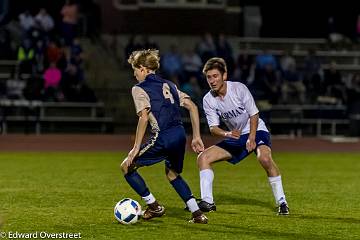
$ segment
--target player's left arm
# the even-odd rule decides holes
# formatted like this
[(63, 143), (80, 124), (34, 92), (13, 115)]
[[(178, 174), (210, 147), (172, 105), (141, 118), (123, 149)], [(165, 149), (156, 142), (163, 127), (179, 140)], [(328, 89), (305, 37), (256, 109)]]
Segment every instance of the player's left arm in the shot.
[(253, 97), (250, 92), (246, 86), (241, 84), (240, 87), (240, 93), (238, 93), (242, 96), (242, 100), (245, 108), (250, 117), (250, 131), (248, 139), (246, 143), (246, 148), (248, 152), (249, 152), (253, 151), (256, 147), (256, 141), (255, 143), (256, 134), (258, 126), (259, 118), (259, 111), (256, 105)]
[(259, 115), (258, 113), (250, 117), (250, 131), (248, 139), (246, 143), (246, 147), (248, 152), (249, 152), (253, 151), (256, 147), (256, 143), (255, 141), (257, 128), (258, 128)]
[(149, 108), (148, 110), (147, 108), (142, 110), (138, 113), (139, 117), (137, 128), (136, 132), (134, 145), (133, 147), (128, 154), (126, 161), (127, 166), (130, 166), (132, 163), (134, 159), (138, 154), (140, 150), (140, 148), (143, 138), (145, 134), (149, 119)]
[(188, 110), (190, 114), (191, 123), (192, 125), (193, 137), (191, 145), (193, 150), (197, 153), (204, 151), (204, 145), (201, 138), (200, 131), (200, 127), (199, 114), (198, 109), (194, 102), (189, 98), (184, 98), (182, 101), (182, 106)]

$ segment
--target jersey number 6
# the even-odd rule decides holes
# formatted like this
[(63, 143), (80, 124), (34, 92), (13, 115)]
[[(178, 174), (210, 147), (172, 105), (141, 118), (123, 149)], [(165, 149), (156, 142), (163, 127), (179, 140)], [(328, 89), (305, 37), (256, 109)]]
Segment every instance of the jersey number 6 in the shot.
[(169, 99), (172, 104), (174, 104), (174, 100), (173, 96), (170, 91), (170, 87), (169, 87), (168, 83), (164, 83), (163, 86), (163, 94), (165, 99)]

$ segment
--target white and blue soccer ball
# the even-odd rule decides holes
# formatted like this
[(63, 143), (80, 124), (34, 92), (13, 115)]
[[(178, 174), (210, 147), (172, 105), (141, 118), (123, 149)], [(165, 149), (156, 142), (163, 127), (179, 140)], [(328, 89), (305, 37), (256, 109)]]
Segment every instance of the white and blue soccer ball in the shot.
[(141, 208), (140, 204), (136, 201), (132, 199), (128, 198), (125, 198), (118, 202), (115, 206), (114, 211), (114, 215), (115, 217), (120, 223), (125, 224), (133, 224), (137, 222), (140, 217), (141, 213)]

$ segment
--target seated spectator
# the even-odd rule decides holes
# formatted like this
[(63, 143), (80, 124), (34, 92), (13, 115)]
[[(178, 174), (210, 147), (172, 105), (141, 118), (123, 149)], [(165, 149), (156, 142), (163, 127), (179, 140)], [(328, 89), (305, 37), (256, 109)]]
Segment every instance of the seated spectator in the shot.
[(66, 4), (62, 7), (61, 12), (60, 12), (63, 17), (62, 22), (62, 36), (64, 37), (65, 43), (68, 46), (72, 44), (73, 40), (77, 35), (77, 27), (79, 16), (79, 12), (78, 5), (72, 0), (66, 0)]
[(306, 90), (301, 77), (299, 73), (296, 69), (295, 65), (289, 65), (287, 71), (284, 71), (283, 76), (282, 93), (282, 101), (285, 103), (290, 103), (289, 94), (294, 92), (297, 99), (293, 99), (296, 101), (301, 103), (301, 104), (305, 103), (305, 92)]
[(197, 52), (199, 55), (203, 63), (204, 63), (209, 59), (216, 56), (217, 52), (216, 51), (216, 46), (213, 38), (211, 34), (210, 33), (206, 33), (202, 38), (200, 42), (198, 43), (197, 48)]
[(60, 92), (60, 83), (62, 76), (62, 74), (60, 70), (59, 70), (54, 62), (53, 61), (50, 65), (48, 69), (46, 69), (43, 75), (44, 81), (44, 100), (47, 101), (58, 101), (63, 99), (62, 95)]
[(185, 81), (183, 82), (188, 82), (191, 77), (195, 77), (199, 82), (202, 76), (201, 70), (203, 65), (201, 59), (197, 53), (193, 50), (189, 48), (189, 49), (186, 50), (182, 57), (182, 67), (184, 71), (184, 75)]
[(249, 85), (249, 79), (251, 72), (252, 67), (254, 64), (254, 60), (252, 56), (251, 56), (246, 53), (240, 53), (238, 56), (233, 78), (241, 82), (246, 85)]
[(272, 64), (266, 64), (265, 69), (258, 72), (255, 82), (254, 81), (255, 87), (255, 91), (254, 89), (256, 99), (259, 100), (266, 100), (270, 103), (273, 104), (277, 104), (279, 100), (280, 86), (280, 80), (278, 72), (274, 69)]
[(39, 12), (35, 17), (35, 21), (36, 25), (40, 31), (46, 35), (50, 35), (49, 34), (54, 28), (54, 21), (52, 17), (48, 14), (46, 9), (45, 8), (41, 8)]
[(329, 68), (324, 71), (324, 86), (326, 91), (326, 95), (328, 96), (337, 98), (342, 103), (346, 102), (346, 92), (341, 73), (337, 70), (337, 65), (335, 61), (331, 61)]
[(17, 59), (19, 63), (19, 72), (22, 73), (32, 73), (33, 71), (33, 66), (35, 54), (35, 51), (32, 45), (32, 43), (30, 39), (25, 39), (22, 44), (22, 45), (19, 46), (18, 50)]
[(196, 79), (197, 78), (193, 76), (191, 77), (190, 77), (189, 81), (183, 84), (180, 88), (180, 90), (189, 95), (194, 102), (198, 107), (201, 107), (202, 105), (202, 91), (198, 83), (198, 80)]
[(232, 75), (234, 71), (235, 65), (233, 56), (233, 52), (232, 48), (230, 44), (227, 40), (224, 34), (220, 34), (217, 39), (216, 44), (216, 49), (217, 57), (220, 57), (224, 59), (227, 64), (227, 68), (229, 76), (233, 76)]
[(35, 24), (35, 21), (29, 10), (27, 10), (25, 11), (19, 15), (19, 21), (22, 31), (23, 38), (25, 38), (30, 37), (31, 33), (32, 30)]
[(173, 44), (170, 47), (170, 51), (164, 54), (161, 59), (161, 64), (162, 70), (165, 75), (168, 79), (172, 77), (173, 76), (177, 76), (180, 80), (181, 83), (182, 79), (182, 75), (181, 77), (182, 71), (182, 66), (181, 57), (179, 53), (178, 54), (177, 46)]
[(295, 66), (296, 69), (296, 62), (295, 58), (291, 55), (291, 51), (287, 50), (286, 49), (280, 59), (280, 63), (281, 71), (286, 72), (284, 71), (289, 71), (289, 70), (291, 66)]
[(349, 110), (350, 113), (360, 113), (360, 75), (359, 73), (355, 73), (352, 78), (349, 86), (347, 89), (348, 102)]
[(313, 100), (318, 96), (324, 94), (323, 79), (323, 70), (321, 64), (321, 60), (317, 55), (316, 57), (316, 53), (315, 49), (309, 49), (307, 55), (304, 60), (303, 70), (304, 74), (304, 83), (309, 94), (309, 97)]
[(275, 57), (267, 50), (265, 50), (265, 51), (258, 55), (257, 55), (255, 59), (256, 67), (257, 70), (264, 70), (266, 66), (270, 64), (270, 66), (271, 64), (273, 69), (277, 69), (277, 63)]

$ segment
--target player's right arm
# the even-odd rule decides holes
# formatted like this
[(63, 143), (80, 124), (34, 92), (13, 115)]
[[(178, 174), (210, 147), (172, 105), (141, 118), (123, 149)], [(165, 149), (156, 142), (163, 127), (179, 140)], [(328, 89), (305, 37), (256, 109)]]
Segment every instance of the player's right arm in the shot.
[(210, 131), (213, 136), (226, 137), (237, 139), (240, 137), (241, 133), (241, 131), (236, 129), (237, 130), (227, 131), (226, 131), (222, 129), (217, 126), (210, 126)]
[(219, 127), (220, 123), (220, 117), (216, 111), (216, 106), (215, 108), (216, 103), (212, 102), (211, 101), (210, 99), (205, 96), (203, 100), (203, 105), (204, 111), (206, 116), (210, 131), (213, 136), (224, 137), (234, 138), (237, 139), (240, 137), (241, 131), (237, 130), (228, 131), (224, 130)]
[(136, 111), (139, 118), (136, 132), (134, 145), (133, 147), (128, 154), (128, 156), (125, 160), (126, 165), (129, 166), (131, 165), (135, 157), (138, 155), (143, 138), (145, 134), (149, 119), (149, 112), (151, 107), (150, 103), (150, 99), (147, 93), (141, 88), (137, 86), (135, 86), (132, 90), (132, 94), (135, 105)]

